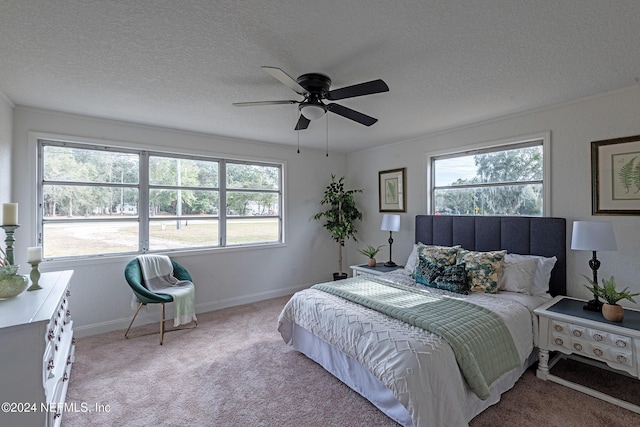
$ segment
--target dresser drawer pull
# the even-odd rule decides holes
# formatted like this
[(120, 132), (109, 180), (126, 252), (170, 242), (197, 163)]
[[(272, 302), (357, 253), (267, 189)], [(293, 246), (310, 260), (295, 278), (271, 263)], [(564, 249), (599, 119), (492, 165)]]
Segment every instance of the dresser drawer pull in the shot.
[(560, 338), (555, 338), (554, 342), (555, 342), (556, 345), (562, 346), (563, 344), (563, 340)]
[(582, 331), (576, 329), (572, 331), (574, 336), (579, 337), (583, 336), (582, 335)]
[(597, 348), (596, 347), (593, 351), (594, 354), (599, 357), (602, 357), (604, 353), (603, 352), (601, 349)]
[(66, 296), (69, 297), (70, 295), (70, 290), (67, 289), (66, 292)]
[(49, 359), (48, 362), (47, 366), (47, 370), (53, 370), (54, 368), (54, 363), (53, 359)]
[(616, 340), (616, 345), (617, 347), (626, 348), (627, 344), (626, 342), (620, 339)]
[(622, 355), (618, 355), (616, 358), (616, 360), (620, 363), (626, 363), (627, 361), (627, 357), (626, 357)]
[(558, 324), (554, 325), (554, 329), (558, 332), (562, 332), (564, 328), (560, 325), (556, 325)]
[(598, 333), (593, 334), (593, 336), (594, 340), (599, 342), (604, 341), (604, 336)]
[(574, 346), (574, 349), (578, 351), (582, 351), (583, 348), (581, 344), (577, 343), (574, 343), (573, 348)]
[(72, 361), (71, 360), (71, 355), (68, 355), (66, 364), (69, 365), (71, 365)]
[(50, 329), (47, 336), (48, 340), (53, 340), (55, 336), (54, 333), (53, 329)]
[(67, 373), (65, 370), (62, 380), (63, 382), (68, 380), (68, 378), (69, 378)]

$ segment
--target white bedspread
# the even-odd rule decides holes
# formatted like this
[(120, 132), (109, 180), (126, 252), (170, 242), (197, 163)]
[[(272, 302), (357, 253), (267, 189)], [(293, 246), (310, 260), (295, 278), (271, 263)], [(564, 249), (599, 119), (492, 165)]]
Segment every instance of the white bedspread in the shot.
[[(415, 426), (466, 426), (468, 409), (477, 402), (476, 395), (468, 388), (456, 362), (452, 349), (441, 337), (346, 300), (317, 290), (307, 289), (295, 294), (286, 305), (279, 318), (278, 329), (286, 343), (291, 343), (293, 324), (300, 326), (359, 362), (387, 387), (408, 410)], [(503, 318), (514, 339), (521, 362), (525, 363), (534, 346), (534, 320), (531, 310), (544, 302), (544, 298), (519, 295), (485, 294), (460, 295), (438, 290), (421, 287), (426, 292), (442, 293), (469, 301), (490, 309)], [(386, 276), (396, 282), (414, 283), (411, 279), (401, 273)]]

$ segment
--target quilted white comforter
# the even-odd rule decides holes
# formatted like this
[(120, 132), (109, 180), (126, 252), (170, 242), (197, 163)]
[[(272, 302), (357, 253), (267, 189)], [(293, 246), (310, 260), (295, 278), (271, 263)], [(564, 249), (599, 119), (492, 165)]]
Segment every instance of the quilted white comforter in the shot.
[[(286, 343), (291, 343), (293, 327), (295, 323), (359, 362), (389, 389), (400, 403), (407, 408), (416, 427), (440, 425), (453, 426), (466, 426), (469, 420), (466, 414), (471, 412), (478, 399), (466, 384), (457, 364), (453, 351), (444, 339), (434, 334), (354, 303), (318, 290), (308, 289), (297, 293), (288, 301), (279, 318), (278, 329)], [(535, 344), (537, 327), (532, 310), (543, 302), (544, 298), (509, 293), (460, 295), (420, 286), (426, 292), (441, 293), (475, 303), (491, 310), (503, 318), (512, 336), (522, 363), (526, 362)], [(414, 285), (413, 280), (401, 270), (383, 277), (398, 283)]]

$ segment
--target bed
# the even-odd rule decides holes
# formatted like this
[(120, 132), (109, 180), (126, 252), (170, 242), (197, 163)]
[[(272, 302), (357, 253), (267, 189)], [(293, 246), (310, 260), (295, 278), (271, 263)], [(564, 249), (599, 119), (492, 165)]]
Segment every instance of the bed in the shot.
[[(537, 319), (532, 310), (553, 296), (566, 293), (566, 222), (564, 218), (512, 217), (474, 217), (418, 215), (415, 220), (415, 242), (406, 267), (381, 276), (360, 276), (334, 283), (319, 284), (297, 293), (288, 301), (278, 320), (278, 329), (286, 343), (315, 361), (402, 426), (466, 426), (472, 418), (500, 399), (500, 395), (512, 387), (529, 366), (537, 361)], [(496, 254), (500, 260), (500, 291), (459, 293), (432, 283), (428, 287), (415, 281), (424, 279), (425, 265), (432, 266), (425, 256), (430, 250), (425, 248), (455, 248), (458, 264), (448, 266), (447, 271), (456, 270), (465, 260), (468, 269), (474, 263), (468, 255)], [(500, 325), (471, 333), (465, 329), (460, 338), (455, 335), (464, 322), (470, 328), (483, 327), (476, 316), (484, 316)], [(478, 375), (477, 365), (499, 365), (499, 359), (510, 359), (499, 371), (497, 367), (490, 375)], [(473, 357), (463, 355), (460, 348), (479, 340)], [(484, 337), (491, 329), (502, 330), (506, 338)], [(516, 263), (519, 268), (527, 265), (529, 275), (514, 274)], [(493, 353), (488, 343), (498, 339), (500, 351)], [(543, 264), (547, 268), (542, 289), (539, 275)], [(367, 298), (371, 295), (388, 300), (371, 302)], [(424, 324), (440, 328), (434, 333), (424, 328)], [(527, 282), (527, 287), (520, 289), (519, 282)], [(438, 277), (437, 284), (450, 283)], [(396, 301), (403, 309), (392, 306)], [(434, 318), (422, 319), (423, 314)]]

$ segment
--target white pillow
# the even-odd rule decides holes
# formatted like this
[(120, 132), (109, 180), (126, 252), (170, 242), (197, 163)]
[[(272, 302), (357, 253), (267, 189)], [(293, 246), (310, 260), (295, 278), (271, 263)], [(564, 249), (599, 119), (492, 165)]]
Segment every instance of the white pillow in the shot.
[(556, 256), (550, 257), (546, 257), (534, 255), (507, 254), (505, 260), (510, 259), (536, 259), (538, 262), (537, 268), (534, 277), (534, 282), (533, 287), (530, 292), (532, 296), (546, 296), (549, 289), (549, 283), (552, 270), (557, 260)]
[(419, 243), (413, 245), (413, 248), (405, 264), (405, 268), (409, 273), (413, 274), (418, 263), (418, 248), (423, 244)]
[(522, 293), (530, 295), (534, 285), (534, 279), (538, 264), (538, 260), (531, 258), (510, 258), (507, 256), (503, 262), (502, 276), (499, 282), (499, 290)]

